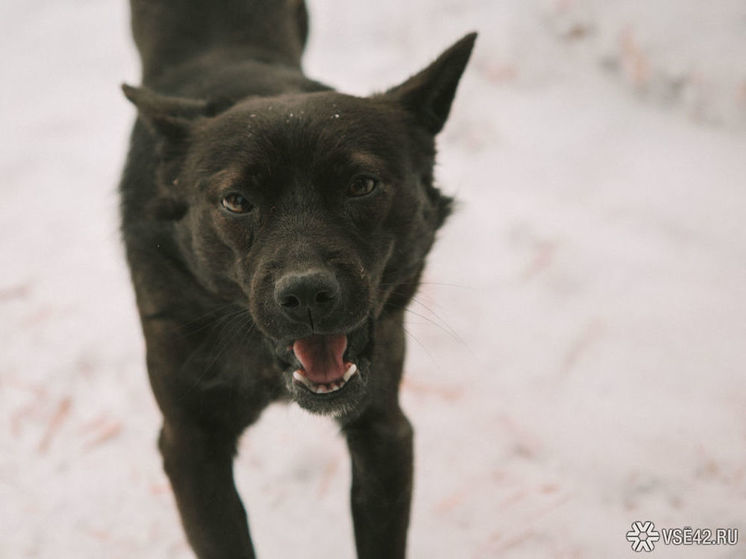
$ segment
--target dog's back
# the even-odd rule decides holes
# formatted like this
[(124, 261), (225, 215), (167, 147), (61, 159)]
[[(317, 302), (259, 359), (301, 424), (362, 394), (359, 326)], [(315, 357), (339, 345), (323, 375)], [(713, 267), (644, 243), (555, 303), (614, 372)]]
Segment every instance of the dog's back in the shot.
[(143, 80), (145, 84), (157, 83), (166, 73), (203, 57), (212, 55), (221, 60), (232, 59), (252, 60), (298, 68), (308, 32), (308, 19), (304, 0), (131, 0), (132, 32), (143, 64)]

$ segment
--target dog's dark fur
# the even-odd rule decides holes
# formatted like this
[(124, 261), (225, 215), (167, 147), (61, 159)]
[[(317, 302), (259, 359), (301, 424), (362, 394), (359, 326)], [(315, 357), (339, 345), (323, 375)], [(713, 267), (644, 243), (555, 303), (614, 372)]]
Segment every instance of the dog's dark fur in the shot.
[[(352, 458), (352, 508), (358, 557), (369, 559), (404, 558), (412, 480), (412, 430), (397, 401), (404, 354), (403, 312), (414, 293), (435, 233), (448, 214), (451, 201), (433, 186), (434, 138), (446, 121), (456, 88), (473, 46), (475, 34), (465, 36), (420, 73), (384, 93), (363, 99), (341, 94), (302, 75), (300, 60), (307, 34), (307, 14), (303, 0), (131, 0), (133, 30), (143, 65), (143, 88), (123, 87), (139, 112), (121, 185), (124, 238), (146, 342), (149, 377), (164, 418), (159, 444), (189, 541), (199, 558), (254, 558), (245, 512), (234, 486), (232, 464), (237, 438), (271, 401), (291, 399), (312, 412), (333, 415), (342, 427)], [(344, 364), (356, 363), (359, 373), (336, 392), (315, 393), (291, 376), (303, 365), (294, 348), (310, 339), (327, 351), (332, 339), (346, 339)]]

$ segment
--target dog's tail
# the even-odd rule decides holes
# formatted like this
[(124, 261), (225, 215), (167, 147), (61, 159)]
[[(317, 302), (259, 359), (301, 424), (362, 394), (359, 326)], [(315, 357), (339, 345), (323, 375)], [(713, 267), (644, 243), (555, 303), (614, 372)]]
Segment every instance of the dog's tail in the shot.
[(299, 67), (308, 34), (308, 14), (304, 0), (130, 0), (132, 32), (142, 61), (145, 82), (169, 68), (217, 48), (229, 48), (257, 59)]

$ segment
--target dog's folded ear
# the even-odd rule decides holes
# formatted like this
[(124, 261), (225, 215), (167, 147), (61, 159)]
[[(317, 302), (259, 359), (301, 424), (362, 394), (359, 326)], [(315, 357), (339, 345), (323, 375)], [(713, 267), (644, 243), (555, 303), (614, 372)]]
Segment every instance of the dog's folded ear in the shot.
[(200, 117), (207, 117), (214, 116), (229, 107), (233, 103), (223, 99), (209, 101), (170, 96), (159, 94), (146, 87), (135, 87), (122, 83), (123, 94), (137, 107), (140, 116), (151, 130), (169, 139), (179, 139), (187, 136), (194, 120)]
[(418, 122), (434, 135), (441, 131), (447, 119), (458, 84), (471, 54), (477, 36), (477, 32), (472, 32), (462, 38), (445, 51), (431, 64), (423, 70), (399, 85), (386, 92), (386, 96), (393, 99), (402, 105), (417, 118)]
[(139, 88), (123, 84), (122, 89), (125, 95), (137, 108), (140, 117), (151, 130), (169, 139), (178, 139), (188, 135), (192, 120), (205, 114), (207, 102), (203, 100), (196, 100), (162, 95), (144, 87)]
[(212, 101), (198, 100), (159, 94), (146, 87), (133, 87), (123, 83), (122, 88), (125, 95), (137, 108), (139, 117), (156, 137), (156, 153), (160, 162), (156, 173), (158, 189), (157, 195), (148, 202), (146, 209), (147, 215), (157, 220), (180, 220), (184, 215), (188, 208), (179, 192), (178, 177), (192, 126), (197, 119), (216, 115), (233, 104), (226, 100)]

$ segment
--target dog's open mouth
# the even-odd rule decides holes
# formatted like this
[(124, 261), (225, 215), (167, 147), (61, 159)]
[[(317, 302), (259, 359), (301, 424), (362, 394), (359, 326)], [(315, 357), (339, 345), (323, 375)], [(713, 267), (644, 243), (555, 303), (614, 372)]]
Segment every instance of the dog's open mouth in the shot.
[(290, 397), (303, 408), (316, 414), (339, 416), (357, 413), (366, 397), (373, 347), (372, 339), (373, 321), (368, 318), (362, 325), (345, 332), (319, 333), (274, 342), (274, 349)]
[(336, 392), (344, 387), (350, 379), (358, 373), (357, 364), (344, 359), (348, 343), (347, 335), (342, 334), (334, 335), (314, 335), (296, 340), (292, 343), (292, 351), (301, 366), (293, 372), (293, 382), (316, 394), (324, 394)]

